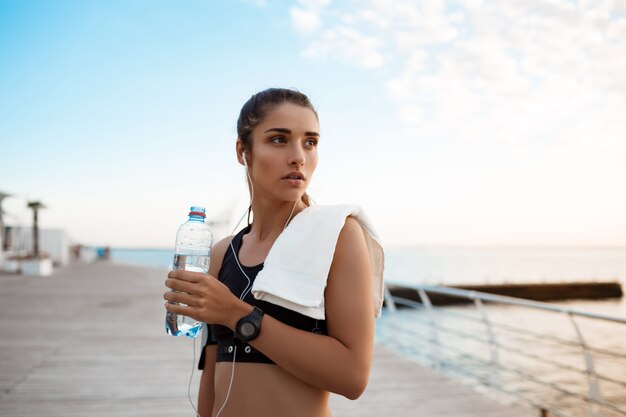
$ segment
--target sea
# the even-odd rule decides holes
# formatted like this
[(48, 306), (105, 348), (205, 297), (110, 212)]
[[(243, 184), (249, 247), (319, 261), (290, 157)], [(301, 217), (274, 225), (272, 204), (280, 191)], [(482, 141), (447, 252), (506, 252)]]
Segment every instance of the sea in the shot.
[[(471, 305), (447, 307), (433, 314), (423, 310), (402, 310), (394, 314), (385, 311), (376, 326), (376, 341), (411, 359), (433, 367), (506, 402), (521, 404), (546, 404), (561, 413), (551, 412), (547, 414), (577, 417), (588, 416), (589, 406), (582, 398), (590, 393), (589, 381), (594, 379), (601, 399), (610, 405), (601, 407), (603, 417), (626, 416), (626, 324), (599, 322), (589, 319), (576, 319), (580, 335), (573, 326), (570, 315), (498, 305), (487, 305), (486, 311), (494, 325), (492, 329), (487, 329), (481, 319), (482, 313)], [(454, 247), (397, 247), (385, 249), (385, 282), (395, 284), (461, 285), (466, 284), (612, 282), (626, 283), (626, 248), (476, 248)], [(173, 249), (145, 249), (111, 248), (111, 259), (116, 262), (169, 269), (173, 258)], [(572, 300), (549, 303), (554, 306), (611, 317), (626, 318), (626, 297), (601, 300)], [(601, 378), (591, 378), (587, 372), (589, 363), (579, 342), (581, 336), (592, 353), (594, 368)], [(485, 340), (495, 338), (503, 346), (495, 351)], [(451, 332), (433, 331), (433, 320)], [(474, 324), (458, 318), (463, 316), (475, 318)], [(512, 332), (506, 328), (516, 326)]]
[[(594, 282), (594, 281), (626, 283), (626, 248), (471, 248), (457, 247), (395, 247), (385, 249), (385, 282), (393, 284), (422, 284), (437, 285), (533, 283)], [(111, 248), (111, 259), (116, 262), (166, 269), (170, 268), (173, 257), (173, 250), (164, 248), (151, 249), (139, 248)], [(626, 316), (626, 298), (618, 300), (584, 301), (564, 302), (569, 306), (605, 314)]]

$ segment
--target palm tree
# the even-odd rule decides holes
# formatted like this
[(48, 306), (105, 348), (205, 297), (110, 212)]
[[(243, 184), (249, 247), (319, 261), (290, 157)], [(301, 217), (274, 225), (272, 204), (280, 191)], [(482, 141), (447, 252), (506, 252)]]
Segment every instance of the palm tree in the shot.
[(38, 220), (38, 210), (46, 208), (40, 201), (32, 201), (28, 203), (28, 208), (33, 209), (33, 255), (35, 259), (39, 259), (39, 243)]
[(6, 214), (2, 208), (2, 201), (6, 198), (11, 196), (11, 195), (0, 191), (0, 254), (1, 256), (3, 250), (4, 250), (6, 243), (5, 231), (5, 227), (3, 219), (3, 215)]

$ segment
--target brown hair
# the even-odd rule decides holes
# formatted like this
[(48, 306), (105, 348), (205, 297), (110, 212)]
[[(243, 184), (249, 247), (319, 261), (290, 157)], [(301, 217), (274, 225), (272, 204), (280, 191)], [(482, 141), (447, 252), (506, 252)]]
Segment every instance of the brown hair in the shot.
[[(238, 138), (242, 143), (244, 149), (249, 155), (252, 150), (252, 131), (265, 117), (270, 111), (282, 104), (289, 103), (305, 107), (313, 111), (316, 117), (318, 116), (316, 111), (309, 99), (305, 94), (295, 90), (280, 88), (269, 88), (253, 95), (242, 107), (237, 123), (237, 130)], [(305, 191), (301, 198), (302, 201), (307, 207), (311, 205), (311, 200)]]

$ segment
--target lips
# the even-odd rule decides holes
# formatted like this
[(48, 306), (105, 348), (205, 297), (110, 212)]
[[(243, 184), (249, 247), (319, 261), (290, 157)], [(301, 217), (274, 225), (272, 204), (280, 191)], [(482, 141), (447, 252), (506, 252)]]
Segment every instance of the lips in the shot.
[(282, 179), (293, 180), (303, 180), (305, 179), (304, 175), (300, 172), (293, 172), (283, 177)]
[(298, 188), (303, 187), (305, 183), (305, 179), (304, 175), (300, 172), (294, 171), (287, 175), (282, 178), (282, 180), (286, 182), (289, 186)]

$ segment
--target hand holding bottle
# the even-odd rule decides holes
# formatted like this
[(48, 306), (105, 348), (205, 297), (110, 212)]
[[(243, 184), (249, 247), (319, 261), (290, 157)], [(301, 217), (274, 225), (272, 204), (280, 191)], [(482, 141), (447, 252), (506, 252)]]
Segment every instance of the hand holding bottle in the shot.
[(169, 313), (186, 316), (198, 321), (207, 323), (218, 324), (233, 328), (235, 324), (236, 318), (244, 316), (252, 310), (251, 306), (235, 296), (227, 286), (211, 275), (187, 271), (170, 271), (164, 284), (173, 291), (164, 293), (164, 299), (168, 301), (165, 305)]
[[(204, 274), (208, 273), (213, 236), (209, 227), (205, 222), (205, 208), (192, 205), (189, 215), (189, 219), (179, 227), (176, 238), (175, 251), (172, 268), (175, 271), (193, 271), (197, 273)], [(166, 332), (173, 336), (177, 336), (184, 335), (190, 338), (195, 338), (198, 334), (202, 326), (201, 322), (183, 315), (167, 310), (165, 324)], [(186, 305), (186, 301), (179, 301), (169, 300), (170, 303), (181, 302)]]

